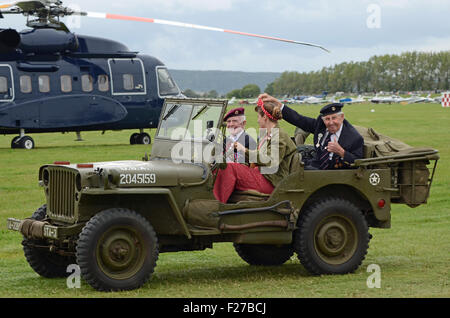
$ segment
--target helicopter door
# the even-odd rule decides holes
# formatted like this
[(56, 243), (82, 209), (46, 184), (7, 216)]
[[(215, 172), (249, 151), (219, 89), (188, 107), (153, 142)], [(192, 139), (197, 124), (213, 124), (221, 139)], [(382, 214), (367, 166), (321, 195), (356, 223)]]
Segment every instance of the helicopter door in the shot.
[(110, 70), (111, 75), (111, 79), (112, 95), (144, 95), (147, 93), (146, 88), (145, 72), (143, 62), (139, 59), (109, 59), (108, 62)]
[(14, 100), (14, 85), (12, 68), (10, 65), (4, 64), (0, 65), (0, 102), (10, 102)]

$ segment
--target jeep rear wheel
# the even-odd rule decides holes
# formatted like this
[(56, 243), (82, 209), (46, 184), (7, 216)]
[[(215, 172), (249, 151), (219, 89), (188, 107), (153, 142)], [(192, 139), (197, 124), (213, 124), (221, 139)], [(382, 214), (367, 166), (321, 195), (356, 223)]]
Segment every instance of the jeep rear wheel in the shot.
[(354, 272), (361, 264), (367, 252), (369, 239), (368, 225), (361, 211), (352, 203), (342, 199), (333, 198), (320, 201), (308, 208), (299, 219), (298, 229), (294, 233), (294, 247), (303, 266), (312, 274), (342, 274)]
[(154, 229), (145, 218), (133, 211), (125, 209), (108, 209), (94, 216), (84, 227), (79, 237), (77, 248), (77, 260), (81, 270), (82, 277), (95, 289), (105, 291), (129, 290), (138, 288), (147, 282), (154, 270), (158, 256), (157, 238)]
[(234, 247), (239, 256), (246, 262), (251, 265), (256, 265), (275, 266), (284, 264), (286, 261), (290, 259), (294, 252), (294, 251), (291, 245), (268, 245), (246, 244), (239, 244), (235, 243)]

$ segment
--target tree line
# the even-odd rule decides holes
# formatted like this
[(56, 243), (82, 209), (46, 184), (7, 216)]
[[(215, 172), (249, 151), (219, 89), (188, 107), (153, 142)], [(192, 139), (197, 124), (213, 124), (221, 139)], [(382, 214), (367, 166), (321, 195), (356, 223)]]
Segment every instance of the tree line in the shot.
[(240, 89), (235, 89), (226, 94), (226, 96), (219, 96), (218, 92), (215, 90), (203, 93), (198, 93), (190, 89), (186, 89), (183, 93), (185, 96), (195, 98), (212, 98), (225, 97), (229, 99), (233, 97), (240, 98), (253, 98), (258, 96), (261, 92), (260, 87), (255, 84), (249, 84)]
[[(279, 96), (288, 95), (292, 96), (316, 94), (326, 91), (330, 93), (342, 92), (349, 93), (358, 93), (386, 91), (393, 92), (426, 91), (450, 91), (450, 51), (434, 52), (418, 52), (414, 51), (395, 55), (372, 56), (368, 61), (356, 62), (345, 62), (329, 67), (323, 67), (320, 71), (302, 72), (285, 72), (273, 82), (267, 85), (264, 91), (272, 95)], [(262, 92), (257, 84), (249, 84), (239, 89), (235, 89), (226, 94), (226, 98), (255, 98)], [(187, 97), (204, 97), (213, 98), (222, 97), (214, 90), (204, 93), (197, 93), (187, 88), (184, 92)]]
[(267, 86), (265, 91), (272, 95), (289, 95), (293, 96), (307, 94), (315, 94), (324, 91), (331, 93), (339, 92), (356, 93), (386, 91), (437, 91), (450, 90), (450, 51), (435, 52), (429, 53), (412, 51), (396, 55), (373, 56), (368, 61), (358, 62), (346, 62), (323, 68), (319, 71), (305, 72), (301, 73), (295, 72), (285, 72), (278, 78)]

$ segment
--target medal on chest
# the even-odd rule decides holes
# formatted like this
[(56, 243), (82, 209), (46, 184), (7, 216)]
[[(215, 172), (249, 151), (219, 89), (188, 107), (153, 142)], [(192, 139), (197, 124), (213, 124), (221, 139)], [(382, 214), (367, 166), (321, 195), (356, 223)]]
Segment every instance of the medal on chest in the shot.
[(317, 145), (316, 143), (316, 148), (319, 148), (320, 146), (320, 141), (323, 136), (322, 132), (321, 134), (320, 132), (318, 135)]

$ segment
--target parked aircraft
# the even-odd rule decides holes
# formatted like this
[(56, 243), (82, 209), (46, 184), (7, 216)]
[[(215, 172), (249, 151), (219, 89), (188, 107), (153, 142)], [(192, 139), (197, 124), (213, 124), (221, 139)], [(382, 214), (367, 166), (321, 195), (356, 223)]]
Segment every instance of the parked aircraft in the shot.
[(339, 100), (340, 103), (349, 104), (362, 103), (367, 101), (361, 96), (363, 95), (360, 95), (356, 98), (350, 98), (352, 97), (344, 98)]
[(328, 94), (329, 93), (325, 91), (320, 95), (310, 96), (305, 98), (302, 100), (300, 101), (304, 104), (318, 104), (325, 103), (329, 100), (325, 99)]
[(408, 97), (402, 97), (397, 95), (387, 96), (383, 96), (379, 97), (377, 95), (369, 100), (373, 103), (390, 103), (388, 104), (395, 103), (409, 104), (416, 103), (435, 103), (437, 99), (431, 98), (431, 94), (427, 94), (429, 95), (426, 97), (415, 95)]

